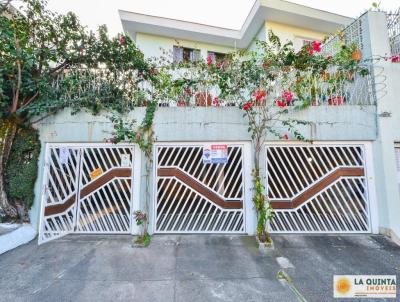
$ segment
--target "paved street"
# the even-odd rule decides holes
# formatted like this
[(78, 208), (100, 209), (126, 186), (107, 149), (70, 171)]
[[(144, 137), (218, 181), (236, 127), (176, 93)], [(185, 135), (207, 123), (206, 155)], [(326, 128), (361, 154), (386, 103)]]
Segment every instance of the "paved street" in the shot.
[[(332, 301), (333, 274), (344, 275), (397, 275), (397, 280), (400, 280), (400, 247), (382, 236), (353, 235), (351, 236), (323, 235), (319, 236), (303, 235), (296, 235), (277, 236), (274, 240), (278, 251), (283, 257), (287, 258), (294, 267), (286, 269), (287, 273), (291, 276), (296, 287), (308, 301)], [(396, 301), (400, 301), (399, 286), (397, 292), (398, 297)], [(368, 301), (368, 299), (363, 299), (360, 301)], [(379, 301), (385, 301), (385, 299), (379, 299)], [(393, 301), (393, 299), (387, 299), (387, 301)]]
[(0, 301), (198, 301), (297, 301), (297, 296), (288, 284), (277, 279), (277, 272), (283, 268), (293, 279), (294, 285), (308, 301), (332, 301), (332, 274), (370, 273), (377, 274), (397, 274), (399, 279), (400, 248), (393, 245), (381, 236), (342, 236), (339, 241), (338, 236), (275, 236), (276, 250), (265, 257), (258, 252), (254, 238), (235, 236), (191, 236), (155, 236), (149, 248), (145, 249), (131, 247), (129, 236), (71, 236), (39, 246), (35, 241), (0, 256), (0, 284), (1, 290)]

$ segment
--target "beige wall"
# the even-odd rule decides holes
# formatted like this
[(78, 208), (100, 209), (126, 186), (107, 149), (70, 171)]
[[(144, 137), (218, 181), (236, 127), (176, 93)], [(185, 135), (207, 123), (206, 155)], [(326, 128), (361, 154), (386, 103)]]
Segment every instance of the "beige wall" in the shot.
[[(182, 46), (200, 50), (203, 58), (207, 58), (207, 51), (212, 51), (224, 53), (228, 53), (234, 50), (236, 46), (229, 47), (206, 43), (186, 40), (177, 39), (170, 37), (159, 36), (141, 33), (137, 33), (136, 38), (136, 42), (138, 46), (143, 52), (147, 58), (152, 57), (158, 57), (162, 55), (162, 49), (168, 51), (172, 51), (173, 46), (178, 44)], [(300, 49), (304, 39), (315, 40), (321, 40), (328, 34), (320, 32), (308, 30), (279, 23), (269, 22), (265, 22), (265, 26), (261, 27), (257, 35), (254, 39), (265, 40), (267, 37), (269, 29), (281, 38), (282, 42), (293, 41), (295, 49)], [(249, 49), (255, 50), (255, 44), (254, 41), (249, 45)]]
[(303, 39), (310, 40), (317, 40), (321, 41), (324, 37), (328, 35), (327, 33), (318, 32), (317, 30), (313, 31), (306, 29), (291, 26), (279, 23), (269, 22), (264, 23), (266, 27), (266, 31), (272, 30), (276, 35), (280, 37), (281, 41), (284, 42), (293, 41), (295, 49), (300, 49), (303, 44)]
[(204, 59), (207, 57), (207, 51), (211, 51), (225, 53), (231, 52), (234, 50), (234, 46), (228, 47), (187, 40), (176, 39), (168, 37), (158, 36), (140, 33), (137, 33), (136, 37), (136, 41), (137, 45), (141, 50), (144, 54), (146, 58), (153, 57), (158, 57), (162, 55), (162, 49), (168, 51), (172, 51), (174, 45), (178, 45), (185, 47), (196, 49), (200, 49), (201, 55)]

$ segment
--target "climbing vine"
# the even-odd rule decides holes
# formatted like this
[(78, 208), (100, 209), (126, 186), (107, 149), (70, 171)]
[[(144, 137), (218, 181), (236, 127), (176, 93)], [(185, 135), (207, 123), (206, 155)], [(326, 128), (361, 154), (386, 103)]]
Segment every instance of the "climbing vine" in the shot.
[(150, 236), (148, 232), (148, 214), (150, 198), (150, 181), (149, 176), (151, 172), (152, 162), (152, 153), (154, 141), (153, 121), (156, 109), (158, 105), (157, 101), (151, 101), (147, 103), (145, 115), (139, 127), (136, 127), (136, 121), (125, 121), (123, 117), (119, 115), (112, 117), (112, 120), (114, 124), (114, 130), (113, 137), (108, 141), (112, 143), (118, 143), (122, 141), (133, 143), (138, 145), (145, 155), (146, 159), (146, 175), (145, 198), (143, 211), (136, 211), (134, 214), (137, 225), (143, 228), (142, 229), (141, 235), (137, 238), (136, 243), (146, 246), (150, 243)]
[(293, 140), (306, 140), (300, 129), (310, 125), (309, 121), (293, 118), (298, 111), (323, 103), (330, 105), (341, 105), (348, 101), (346, 96), (341, 93), (347, 83), (354, 81), (355, 77), (368, 75), (368, 69), (360, 64), (360, 52), (355, 44), (349, 45), (342, 45), (335, 55), (325, 55), (321, 53), (322, 43), (318, 41), (305, 45), (299, 50), (294, 49), (292, 42), (283, 43), (273, 32), (269, 32), (267, 41), (256, 41), (256, 50), (241, 50), (228, 54), (220, 61), (209, 55), (205, 60), (174, 62), (170, 59), (157, 60), (162, 63), (159, 69), (160, 101), (179, 106), (236, 106), (243, 111), (243, 116), (248, 124), (248, 131), (253, 142), (254, 160), (253, 182), (254, 186), (253, 202), (257, 213), (257, 236), (263, 243), (270, 240), (267, 230), (267, 222), (273, 218), (274, 213), (267, 196), (260, 173), (260, 153), (267, 139)]

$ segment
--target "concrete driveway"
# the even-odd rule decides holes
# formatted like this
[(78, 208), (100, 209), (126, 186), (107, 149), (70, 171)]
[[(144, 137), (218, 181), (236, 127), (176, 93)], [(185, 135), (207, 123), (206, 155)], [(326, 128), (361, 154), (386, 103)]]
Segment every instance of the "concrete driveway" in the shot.
[(281, 284), (276, 278), (279, 266), (272, 256), (264, 257), (257, 251), (254, 239), (250, 237), (212, 236), (155, 236), (149, 248), (143, 249), (130, 247), (130, 237), (118, 236), (101, 237), (95, 236), (71, 236), (39, 246), (33, 242), (0, 256), (0, 301), (161, 301), (165, 302), (172, 301), (270, 301), (274, 297), (282, 297), (281, 301), (295, 301), (294, 296), (289, 288)]
[(361, 273), (382, 274), (400, 274), (395, 265), (400, 266), (400, 248), (379, 236), (275, 236), (276, 250), (265, 257), (258, 252), (254, 238), (235, 236), (202, 236), (154, 236), (150, 247), (146, 249), (134, 248), (130, 246), (130, 236), (71, 236), (39, 246), (35, 241), (0, 256), (0, 301), (187, 301), (297, 301), (298, 297), (293, 287), (286, 282), (277, 279), (277, 273), (283, 268), (293, 279), (294, 285), (308, 301), (332, 301), (332, 273), (343, 274)]

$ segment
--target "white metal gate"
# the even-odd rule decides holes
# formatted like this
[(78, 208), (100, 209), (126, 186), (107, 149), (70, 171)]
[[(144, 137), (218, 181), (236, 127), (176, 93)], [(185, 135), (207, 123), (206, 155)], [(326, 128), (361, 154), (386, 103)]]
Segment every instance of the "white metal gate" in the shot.
[(321, 233), (356, 233), (371, 232), (367, 183), (365, 167), (365, 153), (363, 145), (288, 145), (270, 145), (266, 148), (267, 194), (276, 214), (270, 225), (270, 232), (277, 232), (304, 233), (308, 232)]
[(226, 164), (208, 163), (203, 163), (203, 148), (210, 144), (189, 144), (187, 145), (160, 145), (156, 147), (155, 159), (156, 165), (156, 189), (154, 218), (155, 224), (155, 232), (160, 233), (243, 233), (245, 230), (244, 197), (243, 146), (231, 144), (227, 146), (228, 152), (228, 160)]
[(133, 179), (134, 147), (130, 145), (86, 144), (48, 144), (46, 148), (44, 179), (44, 187), (42, 199), (42, 206), (39, 235), (39, 244), (72, 233), (130, 233), (132, 221)]

